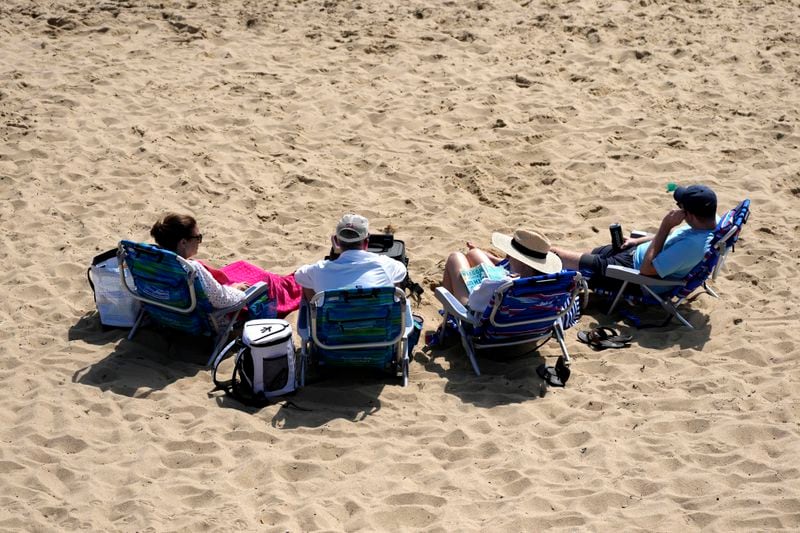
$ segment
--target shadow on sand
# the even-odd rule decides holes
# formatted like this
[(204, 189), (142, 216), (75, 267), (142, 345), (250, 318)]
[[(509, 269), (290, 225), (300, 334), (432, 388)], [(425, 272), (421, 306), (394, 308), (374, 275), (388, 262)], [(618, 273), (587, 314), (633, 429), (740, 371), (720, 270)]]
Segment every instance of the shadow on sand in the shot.
[[(444, 348), (426, 348), (415, 353), (415, 359), (429, 371), (437, 374), (446, 381), (445, 392), (459, 397), (462, 401), (481, 407), (489, 408), (504, 405), (519, 403), (546, 396), (547, 386), (537, 374), (535, 369), (546, 360), (537, 352), (527, 347), (513, 347), (478, 352), (478, 361), (482, 375), (476, 376), (461, 343), (456, 339), (452, 339)], [(548, 364), (555, 364), (554, 358), (550, 358)]]
[(78, 340), (97, 345), (117, 343), (113, 351), (100, 361), (78, 370), (73, 375), (72, 382), (96, 387), (100, 389), (131, 397), (144, 398), (184, 377), (195, 375), (204, 370), (204, 364), (213, 347), (210, 338), (189, 336), (168, 330), (144, 328), (138, 331), (134, 342), (127, 339), (128, 329), (105, 329), (99, 322), (95, 313), (82, 317), (68, 332), (68, 340)]

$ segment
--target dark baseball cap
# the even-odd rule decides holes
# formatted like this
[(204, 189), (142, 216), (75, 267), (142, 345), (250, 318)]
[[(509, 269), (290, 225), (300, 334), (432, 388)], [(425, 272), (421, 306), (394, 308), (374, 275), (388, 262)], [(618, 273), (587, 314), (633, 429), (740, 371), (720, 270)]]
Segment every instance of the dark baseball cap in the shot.
[(674, 192), (674, 198), (676, 202), (682, 206), (684, 210), (695, 215), (703, 217), (711, 217), (716, 214), (717, 200), (715, 193), (708, 187), (704, 185), (692, 185), (687, 187), (678, 187)]

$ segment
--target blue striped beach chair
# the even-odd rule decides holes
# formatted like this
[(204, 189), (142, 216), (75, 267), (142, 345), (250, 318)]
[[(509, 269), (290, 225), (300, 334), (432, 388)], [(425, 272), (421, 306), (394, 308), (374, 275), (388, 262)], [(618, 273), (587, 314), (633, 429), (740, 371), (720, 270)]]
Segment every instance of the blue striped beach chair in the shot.
[[(119, 261), (122, 284), (134, 297), (142, 302), (142, 309), (128, 337), (133, 338), (145, 317), (166, 328), (192, 335), (213, 336), (216, 342), (208, 364), (212, 362), (227, 339), (234, 325), (247, 305), (268, 292), (268, 286), (263, 283), (257, 283), (248, 289), (246, 300), (237, 305), (222, 309), (214, 309), (207, 297), (193, 265), (176, 254), (153, 245), (124, 240), (119, 243), (117, 256)], [(130, 286), (124, 274), (125, 269), (129, 270), (134, 286)]]
[(581, 273), (565, 270), (559, 273), (509, 280), (496, 289), (486, 310), (468, 310), (444, 287), (436, 288), (436, 296), (443, 306), (443, 323), (440, 330), (443, 337), (447, 329), (448, 320), (455, 320), (462, 343), (476, 374), (481, 375), (476, 356), (477, 350), (522, 345), (531, 345), (531, 350), (537, 349), (551, 338), (556, 337), (562, 353), (559, 363), (568, 367), (570, 360), (564, 337), (564, 330), (573, 326), (580, 317), (580, 297), (587, 290)]
[[(722, 216), (715, 229), (707, 250), (702, 260), (682, 280), (669, 280), (641, 275), (638, 270), (614, 265), (608, 267), (606, 274), (608, 278), (617, 279), (623, 282), (619, 290), (613, 290), (597, 287), (593, 292), (614, 299), (607, 313), (611, 314), (622, 299), (631, 304), (660, 305), (669, 315), (659, 327), (667, 326), (674, 316), (685, 326), (694, 329), (690, 322), (678, 312), (677, 307), (698, 288), (702, 287), (703, 291), (714, 297), (718, 297), (717, 293), (708, 286), (708, 281), (716, 278), (723, 266), (728, 253), (734, 250), (742, 229), (750, 215), (750, 199), (745, 199), (739, 205)], [(637, 293), (625, 293), (626, 288), (631, 284), (637, 285), (642, 289)], [(654, 291), (652, 287), (670, 287), (668, 291), (660, 294)]]
[(408, 338), (414, 326), (410, 308), (403, 291), (394, 287), (379, 287), (332, 290), (318, 293), (309, 301), (302, 304), (298, 319), (298, 332), (301, 338), (301, 362), (300, 375), (301, 387), (304, 383), (306, 370), (310, 364), (322, 369), (332, 367), (367, 367), (402, 376), (403, 387), (407, 385), (409, 368)]

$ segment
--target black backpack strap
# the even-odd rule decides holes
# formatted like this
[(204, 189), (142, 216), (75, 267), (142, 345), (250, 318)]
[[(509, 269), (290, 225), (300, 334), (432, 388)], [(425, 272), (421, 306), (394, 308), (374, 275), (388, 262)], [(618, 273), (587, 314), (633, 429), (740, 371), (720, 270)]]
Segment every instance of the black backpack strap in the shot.
[[(248, 381), (242, 370), (244, 358), (244, 354), (247, 348), (241, 340), (237, 338), (229, 343), (223, 348), (214, 361), (212, 371), (212, 377), (215, 387), (211, 392), (222, 390), (228, 396), (232, 397), (241, 403), (248, 406), (260, 408), (270, 404), (270, 400), (261, 393), (255, 394), (249, 386)], [(218, 378), (218, 368), (223, 361), (235, 353), (235, 361), (231, 379), (223, 381)]]
[(243, 362), (242, 351), (237, 356), (236, 364), (235, 364), (230, 387), (224, 392), (243, 404), (252, 407), (261, 408), (270, 405), (271, 401), (262, 393), (254, 393), (245, 380), (245, 377), (242, 371)]
[(420, 303), (422, 295), (424, 291), (423, 287), (418, 283), (412, 281), (408, 273), (406, 277), (401, 284), (401, 288), (405, 290), (408, 294), (416, 303)]
[(221, 381), (217, 378), (217, 374), (219, 366), (225, 359), (237, 351), (237, 359), (238, 357), (238, 353), (243, 350), (244, 346), (239, 339), (235, 339), (229, 342), (220, 352), (215, 359), (212, 365), (212, 380), (216, 387), (211, 392), (222, 390), (227, 392), (231, 385), (233, 378), (225, 381)]

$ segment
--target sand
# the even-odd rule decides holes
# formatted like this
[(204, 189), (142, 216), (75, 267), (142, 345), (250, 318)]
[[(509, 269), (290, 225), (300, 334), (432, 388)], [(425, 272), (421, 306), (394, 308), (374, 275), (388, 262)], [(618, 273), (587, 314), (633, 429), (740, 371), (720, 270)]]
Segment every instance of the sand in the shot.
[[(5, 0), (0, 7), (0, 427), (0, 529), (4, 531), (343, 531), (531, 531), (553, 529), (600, 531), (756, 531), (800, 529), (798, 263), (800, 65), (797, 2), (551, 1), (382, 2), (370, 1), (77, 1)], [(101, 329), (85, 275), (92, 257), (124, 239), (147, 240), (149, 227), (167, 209), (194, 214), (205, 236), (200, 257), (217, 266), (243, 258), (280, 274), (324, 256), (335, 221), (347, 210), (368, 216), (374, 230), (390, 226), (407, 245), (412, 276), (427, 287), (417, 311), (434, 328), (438, 307), (432, 293), (448, 251), (463, 249), (466, 238), (487, 246), (492, 232), (534, 226), (559, 244), (585, 248), (606, 242), (608, 224), (653, 231), (672, 204), (666, 183), (706, 183), (717, 190), (721, 211), (749, 197), (754, 213), (716, 286), (721, 298), (699, 297), (681, 308), (696, 328), (635, 329), (631, 348), (596, 352), (575, 340), (575, 331), (616, 321), (595, 305), (567, 335), (574, 373), (566, 389), (545, 389), (533, 369), (543, 360), (536, 355), (508, 362), (482, 361), (484, 376), (474, 377), (461, 348), (414, 352), (409, 386), (363, 376), (316, 382), (292, 398), (305, 412), (280, 402), (257, 411), (212, 394), (207, 345), (145, 329), (129, 342), (125, 331)], [(552, 361), (559, 349), (551, 342), (538, 353)]]

